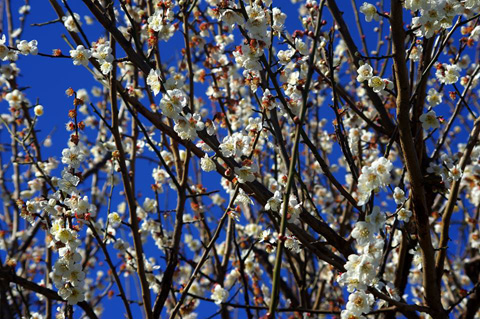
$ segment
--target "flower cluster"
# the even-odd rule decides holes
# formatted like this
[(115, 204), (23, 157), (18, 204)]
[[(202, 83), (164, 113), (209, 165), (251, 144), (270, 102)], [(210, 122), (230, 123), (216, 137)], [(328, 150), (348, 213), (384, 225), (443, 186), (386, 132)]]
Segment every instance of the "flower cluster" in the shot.
[[(80, 184), (81, 170), (89, 154), (89, 149), (80, 140), (77, 129), (72, 135), (67, 148), (63, 149), (61, 162), (66, 165), (61, 173), (61, 178), (51, 176), (51, 171), (57, 167), (57, 162), (52, 159), (47, 162), (39, 163), (35, 173), (37, 177), (29, 182), (30, 190), (22, 195), (29, 198), (36, 192), (42, 191), (47, 181), (54, 192), (44, 197), (37, 197), (24, 202), (20, 201), (21, 216), (33, 225), (40, 216), (40, 221), (49, 232), (49, 247), (59, 252), (59, 257), (55, 262), (49, 275), (52, 282), (58, 290), (58, 294), (71, 305), (85, 300), (87, 291), (86, 276), (82, 264), (80, 232), (83, 226), (96, 216), (96, 206), (90, 203), (88, 195), (81, 195), (81, 191), (76, 187)], [(43, 114), (43, 108), (38, 104), (34, 111), (37, 117)], [(76, 117), (76, 112), (72, 111), (71, 115)], [(73, 126), (80, 125), (71, 123)]]
[[(16, 48), (9, 48), (6, 44), (6, 38), (4, 34), (3, 34), (0, 40), (0, 59), (3, 61), (9, 61), (13, 62), (18, 60), (18, 54), (25, 55), (38, 55), (38, 44), (37, 40), (25, 41), (27, 40), (16, 40)], [(3, 70), (2, 71), (2, 75), (6, 69), (4, 68), (8, 66), (2, 66)], [(12, 63), (13, 68), (17, 66)]]
[(102, 40), (101, 38), (98, 42), (94, 43), (92, 49), (87, 49), (82, 45), (78, 45), (76, 49), (70, 50), (70, 55), (73, 60), (73, 65), (80, 65), (87, 66), (90, 58), (94, 57), (100, 66), (100, 71), (105, 75), (109, 74), (113, 68), (113, 62), (114, 58), (112, 54), (111, 55), (112, 50), (109, 41)]
[(444, 187), (450, 188), (451, 182), (460, 180), (463, 174), (458, 162), (459, 162), (458, 154), (451, 156), (443, 152), (440, 157), (440, 165), (432, 161), (427, 169), (427, 172), (434, 175), (440, 176)]
[[(196, 319), (200, 303), (212, 302), (229, 312), (234, 291), (262, 313), (270, 301), (272, 283), (263, 283), (272, 272), (280, 271), (281, 289), (278, 306), (293, 311), (306, 301), (285, 289), (300, 278), (311, 296), (321, 296), (313, 303), (317, 309), (338, 307), (346, 290), (349, 296), (340, 318), (363, 319), (384, 308), (386, 296), (402, 303), (394, 309), (400, 314), (411, 302), (432, 306), (422, 299), (422, 250), (416, 230), (421, 221), (409, 197), (415, 195), (410, 167), (395, 168), (393, 163), (406, 163), (398, 137), (402, 128), (395, 128), (395, 100), (401, 93), (392, 81), (398, 78), (393, 64), (391, 19), (384, 5), (365, 2), (358, 9), (380, 38), (376, 51), (367, 52), (367, 42), (346, 38), (351, 21), (333, 21), (321, 15), (323, 2), (291, 0), (299, 3), (300, 26), (293, 33), (285, 28), (288, 6), (276, 7), (272, 0), (245, 1), (219, 0), (192, 1), (154, 0), (114, 3), (110, 26), (122, 57), (115, 58), (106, 37), (70, 50), (73, 65), (91, 66), (96, 80), (104, 87), (90, 90), (67, 91), (69, 96), (75, 95), (74, 109), (69, 111), (70, 140), (58, 159), (41, 160), (39, 145), (52, 146), (50, 135), (41, 144), (35, 135), (45, 133), (34, 125), (48, 109), (28, 101), (26, 86), (17, 85), (18, 68), (13, 62), (24, 55), (38, 54), (37, 41), (16, 40), (23, 30), (12, 32), (9, 44), (0, 38), (0, 80), (9, 114), (1, 114), (2, 125), (12, 137), (11, 145), (2, 143), (1, 151), (12, 151), (12, 165), (0, 170), (0, 182), (16, 168), (21, 170), (0, 186), (16, 190), (0, 194), (7, 210), (17, 204), (19, 215), (27, 221), (14, 229), (7, 213), (0, 224), (16, 231), (0, 231), (0, 249), (10, 255), (28, 235), (23, 226), (47, 230), (46, 244), (27, 247), (21, 259), (21, 276), (33, 278), (33, 270), (48, 268), (45, 287), (56, 290), (67, 305), (100, 299), (103, 289), (110, 298), (114, 293), (109, 285), (122, 285), (108, 277), (139, 275), (142, 292), (133, 300), (127, 295), (126, 309), (133, 302), (147, 306), (148, 292), (167, 296), (163, 308), (171, 316), (176, 303), (183, 319)], [(480, 35), (477, 17), (468, 21), (480, 8), (479, 0), (404, 0), (401, 5), (412, 12), (405, 24), (405, 54), (411, 100), (423, 104), (411, 114), (414, 125), (428, 131), (411, 132), (423, 145), (420, 167), (427, 197), (432, 248), (440, 247), (441, 212), (453, 181), (459, 182), (458, 197), (480, 207), (480, 147), (475, 145), (470, 159), (459, 160), (471, 145), (453, 144), (463, 129), (449, 125), (439, 130), (447, 104), (458, 105), (451, 122), (471, 127), (478, 84), (478, 64), (468, 57)], [(464, 255), (475, 256), (480, 248), (477, 212), (461, 200), (455, 208), (469, 240)], [(475, 284), (465, 274), (467, 260), (451, 259), (440, 281), (442, 290), (450, 282), (471, 287)], [(81, 33), (81, 40), (88, 38), (82, 27), (93, 20), (70, 11), (57, 21), (72, 33)], [(119, 71), (116, 81), (118, 110), (104, 76)], [(184, 48), (177, 51), (179, 60), (167, 58), (168, 50), (181, 35)], [(40, 262), (47, 249), (55, 253), (47, 266), (30, 266), (27, 257)], [(409, 283), (397, 292), (393, 285), (400, 267), (408, 267), (401, 280)], [(441, 304), (453, 305), (463, 293), (453, 289)], [(106, 277), (97, 258), (104, 252), (110, 272)], [(459, 35), (447, 33), (457, 15)], [(158, 249), (158, 258), (147, 257), (143, 249)], [(278, 219), (287, 221), (286, 233), (278, 231)], [(65, 58), (57, 48), (48, 58)], [(447, 96), (443, 91), (450, 83), (456, 89)], [(464, 90), (462, 100), (458, 100), (458, 82)], [(467, 297), (451, 311), (466, 307)], [(171, 199), (176, 196), (183, 208), (175, 207)], [(289, 176), (293, 182), (291, 193), (286, 192)], [(294, 176), (289, 175), (289, 164), (295, 164)], [(99, 268), (95, 286), (91, 273)], [(286, 249), (282, 255), (276, 248), (282, 243)], [(275, 267), (276, 250), (282, 268)], [(21, 15), (26, 15), (30, 8), (23, 6)], [(106, 207), (103, 217), (95, 214)], [(437, 71), (424, 72), (427, 65)], [(40, 317), (32, 308), (31, 317)], [(439, 146), (430, 156), (431, 146)], [(79, 113), (86, 117), (78, 123)], [(151, 182), (140, 180), (147, 175)], [(55, 171), (60, 162), (65, 166)]]
[(155, 12), (148, 19), (148, 29), (151, 34), (154, 35), (152, 40), (158, 39), (159, 40), (167, 41), (173, 36), (176, 29), (172, 22), (174, 19), (174, 1), (162, 1), (162, 6), (155, 6)]
[(367, 288), (370, 287), (381, 290), (385, 288), (393, 299), (399, 300), (399, 296), (395, 292), (390, 283), (386, 286), (382, 279), (377, 277), (381, 260), (383, 255), (383, 239), (377, 235), (384, 229), (386, 221), (386, 215), (380, 211), (379, 207), (375, 206), (370, 214), (366, 216), (365, 221), (360, 221), (356, 223), (351, 234), (358, 244), (361, 253), (348, 255), (348, 260), (345, 266), (346, 271), (339, 276), (338, 281), (342, 286), (346, 286), (350, 295), (346, 307), (341, 314), (341, 318), (366, 318), (362, 315), (369, 313), (372, 308), (374, 301), (373, 295), (366, 292)]
[(454, 17), (470, 9), (474, 9), (479, 4), (469, 6), (467, 2), (463, 3), (459, 1), (445, 0), (447, 1), (421, 1), (409, 0), (404, 2), (405, 8), (415, 11), (419, 10), (419, 16), (412, 17), (412, 26), (416, 29), (415, 34), (419, 37), (431, 38), (435, 33), (452, 26)]
[(92, 57), (96, 59), (100, 66), (101, 70), (101, 72), (105, 75), (109, 74), (111, 71), (113, 67), (112, 63), (114, 59), (113, 55), (111, 54), (112, 50), (110, 46), (110, 42), (108, 41), (98, 41), (100, 42), (96, 43), (92, 50), (91, 55)]
[(201, 119), (201, 116), (195, 112), (193, 115), (189, 113), (184, 116), (179, 115), (175, 121), (174, 131), (178, 134), (181, 139), (186, 140), (193, 140), (197, 138), (197, 131), (202, 131), (205, 126)]
[(440, 83), (449, 84), (454, 84), (459, 81), (460, 75), (459, 73), (461, 69), (458, 65), (446, 65), (439, 63), (436, 66), (436, 70), (437, 70), (435, 74)]
[(363, 205), (369, 200), (372, 192), (378, 192), (380, 188), (384, 187), (390, 183), (391, 177), (390, 175), (393, 168), (393, 164), (387, 159), (383, 157), (381, 157), (372, 162), (371, 166), (363, 166), (361, 173), (358, 180), (358, 204)]
[(379, 93), (383, 95), (387, 94), (387, 90), (393, 90), (393, 82), (387, 79), (382, 79), (381, 77), (373, 75), (373, 68), (368, 64), (362, 64), (357, 70), (358, 75), (356, 80), (360, 82), (368, 81), (368, 86), (372, 88), (375, 93)]
[(85, 274), (82, 270), (81, 255), (75, 251), (81, 245), (81, 241), (78, 238), (77, 232), (68, 227), (63, 227), (61, 220), (56, 220), (49, 231), (58, 243), (62, 243), (65, 247), (59, 249), (60, 258), (56, 261), (50, 276), (55, 286), (58, 290), (59, 295), (70, 304), (75, 304), (85, 299), (85, 293), (83, 287), (83, 282), (85, 278)]

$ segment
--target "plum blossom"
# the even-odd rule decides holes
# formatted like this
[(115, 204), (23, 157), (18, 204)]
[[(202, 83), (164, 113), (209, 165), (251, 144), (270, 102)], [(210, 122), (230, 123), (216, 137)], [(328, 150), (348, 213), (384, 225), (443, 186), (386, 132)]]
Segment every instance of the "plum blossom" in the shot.
[(254, 169), (255, 171), (255, 166), (253, 165), (249, 166), (235, 167), (235, 173), (237, 174), (238, 180), (241, 183), (252, 182), (255, 180)]
[(78, 45), (76, 49), (72, 50), (70, 50), (70, 56), (72, 57), (74, 66), (75, 65), (80, 65), (87, 66), (89, 62), (89, 60), (91, 56), (91, 52), (82, 45)]
[(240, 14), (230, 9), (224, 10), (221, 16), (221, 20), (231, 26), (235, 24), (241, 24), (243, 23), (243, 19)]
[(5, 35), (2, 35), (2, 38), (0, 40), (0, 59), (2, 60), (6, 60), (9, 52), (9, 48), (5, 45), (6, 39)]
[(407, 223), (412, 215), (412, 211), (404, 208), (402, 208), (398, 211), (397, 216), (398, 220), (403, 221)]
[(23, 56), (24, 55), (29, 55), (27, 54), (37, 55), (38, 51), (37, 44), (39, 43), (35, 40), (28, 42), (26, 40), (22, 40), (17, 44), (17, 48)]
[(437, 66), (436, 76), (440, 83), (449, 84), (454, 84), (459, 80), (461, 68), (457, 65), (453, 64), (455, 65), (441, 65)]
[(442, 100), (443, 94), (435, 89), (436, 88), (430, 88), (428, 91), (427, 100), (432, 107), (436, 106), (442, 103)]
[(155, 95), (157, 95), (160, 91), (161, 87), (160, 78), (160, 71), (158, 70), (151, 69), (146, 79), (146, 82), (149, 86)]
[(377, 13), (376, 7), (372, 4), (366, 2), (365, 1), (361, 7), (360, 7), (359, 11), (363, 13), (365, 16), (365, 17), (366, 22), (370, 22), (373, 20), (371, 19), (379, 20), (379, 16)]
[(363, 82), (367, 80), (370, 80), (373, 76), (373, 68), (368, 64), (364, 64), (358, 68), (357, 71), (358, 74), (357, 79), (358, 82)]
[(69, 148), (65, 148), (62, 152), (62, 163), (69, 165), (72, 168), (79, 168), (81, 164), (85, 159), (86, 158), (81, 149), (77, 146), (74, 146)]
[(21, 104), (24, 100), (24, 96), (22, 92), (17, 89), (14, 90), (6, 94), (5, 98), (8, 102), (10, 107), (17, 109), (20, 108)]
[(405, 193), (401, 188), (397, 187), (395, 187), (393, 197), (397, 205), (403, 205), (406, 200)]
[(36, 105), (34, 108), (34, 114), (37, 116), (42, 116), (44, 112), (44, 109), (42, 105)]
[(207, 155), (209, 154), (205, 154), (203, 158), (201, 158), (201, 169), (206, 172), (209, 172), (215, 170), (216, 168), (214, 161)]
[(360, 291), (356, 291), (349, 296), (346, 308), (349, 312), (350, 311), (355, 315), (359, 316), (363, 313), (366, 313), (365, 314), (369, 312), (374, 301), (373, 295), (365, 293), (366, 292)]
[(265, 206), (265, 210), (271, 210), (277, 212), (278, 212), (278, 210), (282, 201), (282, 197), (280, 192), (279, 191), (275, 191), (274, 196), (270, 198)]
[(211, 297), (217, 305), (219, 305), (227, 300), (229, 295), (228, 291), (219, 285), (217, 283), (212, 291), (212, 293)]
[(160, 103), (160, 107), (164, 115), (175, 120), (180, 116), (180, 113), (187, 104), (187, 98), (184, 92), (178, 89), (168, 90), (166, 94), (164, 94)]
[(439, 128), (440, 126), (440, 124), (437, 118), (436, 113), (432, 110), (427, 113), (423, 114), (419, 117), (420, 122), (421, 121), (423, 129), (425, 130), (429, 130), (430, 128), (435, 129)]
[[(77, 24), (77, 22), (80, 27), (82, 24), (80, 20), (80, 16), (78, 13), (74, 13), (73, 18), (70, 14), (67, 16), (63, 16), (62, 19), (63, 22), (65, 27), (68, 31), (78, 33), (79, 31)], [(76, 24), (75, 22), (76, 19)]]
[(386, 87), (386, 85), (385, 81), (381, 78), (377, 76), (372, 76), (368, 81), (368, 85), (372, 88), (374, 92), (379, 93), (383, 91)]
[(200, 131), (204, 129), (204, 124), (201, 120), (200, 115), (195, 113), (193, 115), (189, 113), (184, 117), (180, 115), (175, 121), (174, 131), (179, 135), (179, 137), (185, 140), (194, 140), (198, 136), (196, 131)]
[(58, 185), (62, 191), (68, 194), (73, 194), (71, 193), (77, 192), (76, 186), (78, 185), (80, 181), (79, 177), (72, 174), (66, 170), (62, 171), (62, 178), (58, 181)]
[(372, 191), (378, 191), (380, 187), (385, 187), (390, 181), (390, 173), (393, 168), (392, 163), (388, 159), (381, 157), (374, 161), (370, 166), (366, 166), (362, 167), (361, 174), (358, 181), (359, 205), (365, 204), (368, 200)]
[(357, 222), (352, 232), (352, 237), (356, 239), (357, 243), (362, 246), (366, 245), (367, 244), (373, 240), (374, 236), (374, 229), (372, 224), (365, 222)]

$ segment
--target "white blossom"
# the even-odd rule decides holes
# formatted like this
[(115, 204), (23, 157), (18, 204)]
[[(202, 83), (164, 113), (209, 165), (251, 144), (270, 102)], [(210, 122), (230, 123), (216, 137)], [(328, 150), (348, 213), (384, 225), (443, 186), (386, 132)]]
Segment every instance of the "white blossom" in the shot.
[(419, 117), (420, 122), (421, 121), (423, 129), (425, 130), (429, 130), (430, 128), (435, 129), (439, 128), (440, 126), (440, 124), (437, 118), (436, 113), (432, 110), (427, 113), (423, 114)]
[(367, 22), (371, 22), (373, 18), (374, 19), (377, 20), (379, 19), (379, 15), (377, 13), (376, 7), (372, 4), (366, 2), (365, 1), (361, 7), (360, 7), (359, 11), (363, 13), (365, 16), (366, 23)]
[(23, 56), (24, 55), (29, 55), (27, 54), (37, 55), (38, 51), (37, 44), (39, 43), (35, 40), (28, 42), (26, 40), (22, 40), (17, 44), (17, 48)]
[(370, 80), (373, 76), (373, 68), (368, 64), (364, 64), (358, 68), (357, 71), (358, 74), (357, 79), (358, 82), (363, 82), (367, 80)]
[(398, 220), (403, 221), (407, 223), (412, 215), (412, 211), (404, 208), (401, 208), (398, 212), (397, 216)]
[(89, 62), (89, 58), (91, 57), (91, 52), (82, 45), (78, 45), (76, 49), (72, 50), (70, 50), (70, 56), (72, 57), (74, 66), (75, 65), (80, 65), (87, 66)]
[(215, 170), (216, 168), (214, 161), (207, 155), (209, 154), (205, 154), (203, 158), (201, 158), (201, 169), (206, 172), (209, 172)]
[(228, 291), (222, 287), (220, 285), (216, 284), (212, 292), (211, 298), (212, 298), (217, 305), (219, 305), (227, 300), (229, 295)]

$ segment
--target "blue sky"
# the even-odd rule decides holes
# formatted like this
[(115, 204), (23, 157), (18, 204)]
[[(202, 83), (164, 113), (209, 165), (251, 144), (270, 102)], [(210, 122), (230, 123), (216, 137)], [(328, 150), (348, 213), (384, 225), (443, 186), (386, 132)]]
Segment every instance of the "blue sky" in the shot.
[[(45, 115), (38, 121), (38, 136), (43, 139), (54, 130), (52, 137), (53, 142), (52, 147), (43, 150), (43, 157), (53, 156), (59, 158), (69, 136), (64, 127), (68, 119), (67, 113), (72, 107), (72, 99), (66, 96), (65, 90), (70, 87), (76, 90), (84, 88), (90, 93), (92, 86), (100, 86), (92, 78), (91, 74), (84, 68), (79, 66), (74, 66), (70, 59), (51, 58), (36, 56), (19, 57), (18, 64), (21, 70), (21, 75), (18, 81), (20, 87), (29, 86), (25, 91), (28, 97), (33, 103), (37, 101), (45, 107)], [(56, 14), (47, 1), (30, 1), (31, 11), (26, 20), (26, 27), (21, 38), (29, 41), (35, 38), (38, 42), (39, 52), (51, 54), (53, 49), (59, 49), (67, 55), (71, 47), (62, 39), (61, 34), (69, 35), (61, 22), (39, 27), (30, 25), (34, 23), (41, 23), (53, 20), (57, 18)], [(70, 1), (73, 11), (81, 15), (84, 29), (90, 41), (95, 41), (101, 36), (105, 35), (98, 23), (88, 26), (82, 16), (89, 13), (81, 1)], [(273, 4), (280, 7), (287, 14), (286, 27), (292, 34), (295, 29), (301, 29), (297, 11), (298, 5), (293, 5), (287, 0), (276, 1)], [(178, 57), (183, 46), (183, 38), (178, 34), (167, 44), (161, 43), (161, 53), (163, 62)], [(137, 185), (145, 185), (138, 190), (144, 193), (144, 197), (153, 195), (148, 186), (152, 183), (151, 171), (155, 166), (144, 162), (141, 167), (137, 179)], [(104, 299), (105, 318), (122, 318), (124, 311), (120, 298)], [(200, 308), (199, 319), (207, 318), (216, 312), (219, 308), (215, 304), (204, 303)], [(368, 44), (371, 49), (376, 41), (369, 27), (363, 22)], [(125, 289), (133, 291), (131, 299), (136, 299), (134, 291), (139, 287), (136, 281), (126, 280)], [(211, 172), (205, 184), (215, 189), (219, 189), (218, 180)], [(354, 21), (349, 2), (345, 17), (354, 30)], [(146, 246), (146, 255), (158, 254), (156, 248), (151, 243)], [(106, 271), (107, 269), (103, 263), (103, 256), (99, 253), (98, 268)], [(132, 310), (136, 316), (140, 317), (140, 307), (132, 303)], [(15, 13), (23, 2), (15, 1)], [(174, 198), (169, 198), (170, 206), (175, 204)], [(105, 217), (105, 211), (100, 211), (99, 215)], [(89, 273), (90, 278), (95, 279), (95, 274)], [(327, 9), (325, 19), (330, 20)], [(15, 28), (18, 27), (18, 21), (14, 21)], [(357, 34), (353, 33), (354, 38), (358, 39)], [(215, 214), (222, 214), (219, 210)], [(328, 117), (334, 116), (329, 113)], [(164, 207), (170, 209), (175, 207)]]
[[(70, 59), (55, 59), (37, 56), (20, 57), (17, 63), (21, 70), (21, 75), (18, 81), (20, 87), (29, 87), (24, 91), (32, 102), (38, 100), (45, 108), (45, 114), (39, 121), (38, 129), (40, 138), (44, 138), (54, 130), (52, 147), (43, 150), (44, 157), (54, 156), (60, 158), (62, 150), (66, 145), (69, 134), (63, 127), (68, 120), (67, 112), (72, 108), (72, 99), (66, 96), (65, 90), (70, 87), (76, 90), (84, 87), (89, 93), (93, 86), (101, 86), (93, 80), (91, 75), (84, 67), (74, 66)], [(53, 49), (59, 49), (67, 55), (70, 49), (66, 42), (61, 38), (61, 34), (68, 34), (62, 23), (56, 23), (40, 27), (29, 26), (33, 23), (40, 23), (53, 20), (57, 18), (55, 13), (47, 1), (30, 1), (31, 12), (27, 17), (25, 30), (21, 38), (29, 41), (34, 39), (38, 41), (39, 52), (51, 54)], [(94, 41), (104, 34), (100, 24), (86, 25), (83, 15), (89, 13), (81, 1), (70, 1), (73, 11), (78, 12), (82, 17), (83, 26), (90, 41)], [(287, 13), (286, 27), (291, 33), (301, 25), (298, 20), (297, 5), (293, 5), (287, 0), (275, 0), (273, 5), (281, 7), (283, 11)], [(144, 197), (152, 197), (153, 194), (149, 187), (152, 183), (151, 170), (156, 166), (143, 162), (137, 178), (137, 185), (145, 185), (139, 188), (140, 192), (144, 193)], [(178, 34), (167, 44), (161, 44), (162, 61), (167, 61), (180, 55), (180, 51), (183, 46), (183, 40)], [(105, 318), (121, 318), (123, 314), (123, 306), (118, 297), (110, 300), (105, 299)], [(352, 35), (360, 48), (360, 41), (355, 30), (356, 26), (349, 1), (338, 1), (339, 4), (347, 3), (345, 10), (345, 19), (353, 31)], [(372, 24), (366, 24), (361, 14), (360, 18), (366, 35), (367, 44), (370, 50), (376, 46), (377, 36), (372, 29)], [(219, 309), (215, 304), (207, 304), (201, 307), (200, 319), (207, 318)], [(213, 189), (219, 189), (218, 180), (211, 172), (203, 183)], [(150, 243), (147, 247), (146, 254), (157, 254), (156, 248)], [(132, 305), (132, 309), (140, 318), (140, 308)], [(130, 280), (128, 285), (133, 292), (136, 284)], [(331, 119), (330, 108), (324, 108), (327, 117)], [(15, 1), (15, 12), (23, 2)], [(174, 198), (169, 198), (169, 206), (176, 204)], [(105, 210), (98, 214), (105, 218)], [(103, 261), (103, 256), (99, 254), (99, 261)], [(95, 278), (95, 274), (89, 274), (90, 278)], [(18, 21), (14, 21), (15, 27), (18, 27)], [(104, 265), (100, 265), (100, 269), (106, 269)], [(364, 1), (357, 1), (359, 6)], [(169, 210), (175, 207), (164, 207)], [(222, 214), (219, 210), (214, 214)], [(333, 126), (328, 128), (333, 132)], [(5, 101), (2, 107), (6, 107)]]

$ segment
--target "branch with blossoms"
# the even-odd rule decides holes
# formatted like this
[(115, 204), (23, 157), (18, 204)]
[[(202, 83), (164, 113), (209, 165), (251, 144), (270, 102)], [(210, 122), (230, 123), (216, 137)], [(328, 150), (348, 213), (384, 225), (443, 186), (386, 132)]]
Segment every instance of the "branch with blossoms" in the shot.
[[(49, 1), (56, 18), (46, 22), (26, 24), (36, 4), (27, 2), (17, 10), (12, 0), (5, 0), (6, 29), (0, 40), (0, 82), (4, 107), (0, 117), (0, 190), (3, 212), (0, 216), (0, 316), (8, 318), (60, 318), (125, 316), (129, 318), (318, 318), (322, 316), (353, 319), (372, 318), (476, 318), (480, 310), (478, 256), (480, 245), (480, 164), (478, 84), (479, 3), (471, 0), (369, 2), (344, 4), (333, 0), (277, 2), (262, 0)], [(79, 90), (74, 79), (65, 79), (68, 110), (40, 101), (30, 88), (42, 85), (22, 75), (23, 61), (38, 59), (54, 65), (70, 58), (72, 73), (93, 75)], [(57, 28), (58, 47), (46, 48), (40, 35), (45, 28)], [(68, 138), (50, 132), (54, 118), (61, 118)], [(37, 39), (25, 39), (29, 25), (39, 34)]]

